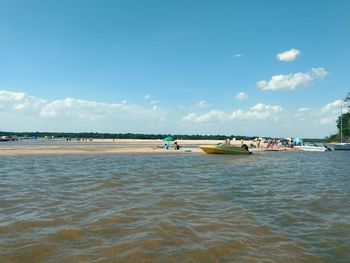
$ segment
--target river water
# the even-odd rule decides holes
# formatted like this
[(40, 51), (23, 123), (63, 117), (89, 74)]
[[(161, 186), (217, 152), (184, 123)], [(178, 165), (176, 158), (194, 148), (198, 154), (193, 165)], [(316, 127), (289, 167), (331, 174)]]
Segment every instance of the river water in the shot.
[(264, 152), (246, 156), (221, 156), (198, 154), (167, 154), (43, 155), (0, 156), (0, 262), (350, 262), (350, 152), (305, 153), (301, 152)]

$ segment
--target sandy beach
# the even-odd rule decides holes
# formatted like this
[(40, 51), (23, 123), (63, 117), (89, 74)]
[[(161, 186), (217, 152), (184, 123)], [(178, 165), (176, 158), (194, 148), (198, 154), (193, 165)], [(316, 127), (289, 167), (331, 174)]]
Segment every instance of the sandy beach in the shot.
[[(7, 144), (0, 144), (0, 155), (22, 155), (45, 154), (106, 154), (139, 153), (146, 153), (150, 154), (157, 153), (173, 154), (188, 153), (194, 153), (196, 154), (203, 153), (199, 146), (202, 145), (215, 145), (223, 142), (220, 140), (177, 140), (177, 141), (181, 147), (180, 150), (174, 150), (173, 143), (171, 143), (168, 150), (161, 148), (165, 143), (161, 140), (119, 139), (114, 140), (112, 139), (94, 139), (92, 142), (88, 141), (80, 141), (74, 140), (67, 142), (64, 140), (42, 140), (35, 142), (29, 144), (25, 142), (18, 142)], [(241, 141), (232, 141), (231, 145), (241, 146)], [(253, 151), (258, 151), (262, 149), (250, 149)], [(245, 141), (244, 143), (250, 144), (250, 141)]]
[[(26, 155), (59, 154), (135, 154), (139, 153), (146, 154), (157, 154), (161, 153), (168, 154), (191, 154), (205, 154), (199, 147), (201, 145), (216, 145), (224, 142), (221, 140), (177, 140), (177, 141), (181, 147), (180, 150), (174, 150), (173, 142), (171, 142), (168, 150), (163, 149), (164, 141), (160, 140), (132, 139), (95, 139), (92, 141), (81, 141), (73, 140), (68, 142), (62, 139), (51, 140), (47, 139), (43, 139), (36, 141), (22, 141), (3, 144), (0, 144), (0, 155)], [(267, 149), (265, 144), (261, 144), (259, 148), (258, 147), (248, 149), (252, 152), (267, 151), (271, 150), (280, 151), (290, 151), (294, 149), (286, 148)], [(242, 142), (238, 140), (230, 143), (232, 145), (240, 147)], [(252, 141), (244, 141), (243, 143), (249, 145), (256, 145), (256, 142)]]
[(174, 150), (172, 146), (167, 150), (161, 148), (164, 143), (162, 140), (142, 140), (122, 139), (118, 140), (106, 139), (94, 139), (92, 142), (88, 141), (77, 141), (75, 140), (67, 142), (63, 140), (41, 140), (41, 142), (28, 144), (19, 142), (8, 144), (0, 144), (0, 155), (18, 155), (51, 154), (111, 154), (116, 153), (120, 154), (125, 153), (175, 153), (202, 153), (198, 145), (207, 144), (215, 144), (220, 141), (214, 141), (204, 140), (200, 141), (186, 140), (178, 140), (179, 144), (182, 146), (180, 150)]

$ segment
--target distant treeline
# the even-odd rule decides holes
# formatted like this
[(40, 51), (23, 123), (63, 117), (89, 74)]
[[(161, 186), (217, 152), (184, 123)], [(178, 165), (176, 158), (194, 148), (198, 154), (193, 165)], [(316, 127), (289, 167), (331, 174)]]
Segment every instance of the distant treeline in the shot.
[[(199, 140), (223, 140), (227, 138), (235, 138), (238, 140), (242, 139), (247, 140), (254, 139), (262, 136), (254, 136), (232, 135), (192, 135), (170, 134), (152, 134), (118, 133), (105, 133), (87, 132), (81, 133), (59, 132), (8, 132), (0, 131), (0, 136), (9, 136), (14, 135), (20, 137), (33, 137), (64, 138), (82, 138), (105, 139), (162, 139), (168, 136), (172, 136), (176, 139)], [(304, 139), (304, 141), (313, 142), (323, 142), (324, 139), (311, 138), (313, 139)], [(273, 139), (275, 138), (269, 137), (263, 137), (266, 139)]]

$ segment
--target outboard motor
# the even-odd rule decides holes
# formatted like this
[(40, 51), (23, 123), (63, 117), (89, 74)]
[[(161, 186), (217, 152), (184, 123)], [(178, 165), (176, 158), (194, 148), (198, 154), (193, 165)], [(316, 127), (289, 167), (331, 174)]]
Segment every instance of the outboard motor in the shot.
[(247, 145), (245, 144), (244, 144), (240, 147), (243, 148), (248, 151), (249, 151), (249, 149)]

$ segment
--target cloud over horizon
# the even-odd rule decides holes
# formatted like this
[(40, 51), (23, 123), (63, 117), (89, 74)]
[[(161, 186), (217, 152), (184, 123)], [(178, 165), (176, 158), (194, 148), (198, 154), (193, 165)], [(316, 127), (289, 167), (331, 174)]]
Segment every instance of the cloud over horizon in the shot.
[(310, 85), (314, 81), (319, 79), (323, 79), (328, 73), (322, 66), (318, 68), (311, 68), (311, 70), (305, 73), (301, 72), (295, 73), (291, 73), (287, 75), (278, 75), (272, 76), (270, 80), (266, 81), (267, 80), (262, 80), (257, 82), (257, 87), (265, 91), (270, 90), (274, 91), (279, 90), (294, 90), (300, 87)]
[(250, 108), (250, 110), (246, 111), (240, 109), (236, 110), (231, 113), (227, 113), (223, 111), (217, 110), (213, 110), (206, 113), (193, 113), (195, 112), (190, 113), (183, 118), (184, 121), (202, 122), (217, 121), (221, 121), (244, 120), (260, 120), (271, 119), (275, 120), (278, 119), (278, 115), (285, 109), (279, 106), (268, 105), (260, 103), (257, 103), (256, 105)]
[[(220, 108), (210, 110), (205, 100), (199, 101), (191, 108), (183, 108), (180, 112), (177, 107), (164, 109), (160, 107), (158, 101), (148, 101), (144, 106), (123, 101), (119, 103), (109, 103), (73, 98), (65, 98), (53, 100), (47, 100), (35, 97), (23, 92), (16, 92), (0, 90), (0, 116), (2, 120), (1, 130), (24, 131), (33, 130), (72, 131), (123, 132), (174, 133), (172, 132), (191, 134), (195, 133), (220, 134), (231, 132), (249, 135), (249, 132), (271, 136), (287, 134), (303, 134), (303, 131), (311, 136), (317, 131), (321, 131), (321, 134), (328, 135), (336, 129), (335, 121), (340, 114), (340, 100), (332, 101), (320, 107), (300, 107), (294, 111), (287, 110), (281, 105), (271, 105), (260, 102), (248, 108), (238, 108), (231, 111)], [(271, 123), (278, 123), (279, 128), (275, 129)]]
[[(320, 111), (320, 124), (325, 124), (336, 123), (337, 118), (341, 115), (341, 104), (343, 103), (342, 100), (336, 100), (334, 101), (329, 103), (323, 107)], [(347, 107), (343, 107), (343, 114), (349, 111), (349, 108)]]
[(0, 108), (2, 112), (11, 112), (12, 114), (33, 115), (43, 118), (54, 118), (77, 119), (83, 119), (92, 120), (102, 118), (109, 118), (113, 119), (124, 118), (161, 118), (165, 113), (158, 107), (146, 108), (142, 106), (128, 103), (124, 101), (120, 103), (107, 103), (71, 98), (67, 98), (50, 101), (34, 97), (22, 92), (16, 92), (0, 90)]

